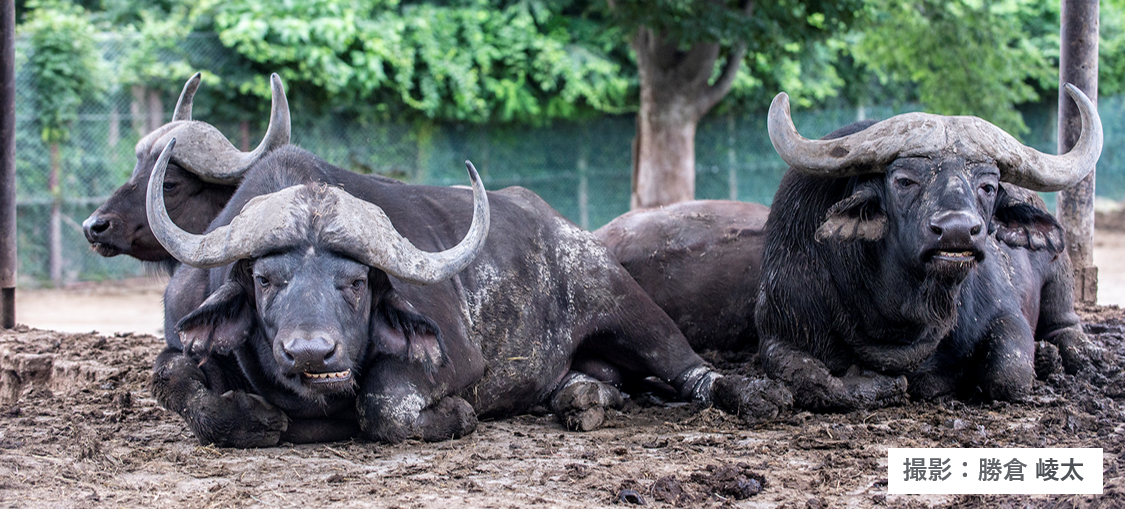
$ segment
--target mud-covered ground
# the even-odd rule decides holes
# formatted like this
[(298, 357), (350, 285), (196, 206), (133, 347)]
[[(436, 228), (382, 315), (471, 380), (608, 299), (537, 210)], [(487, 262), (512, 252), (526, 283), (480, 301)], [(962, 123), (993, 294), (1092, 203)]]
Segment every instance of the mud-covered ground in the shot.
[[(163, 341), (148, 335), (71, 334), (23, 328), (0, 333), (0, 507), (233, 507), (587, 507), (644, 502), (649, 507), (967, 507), (1125, 507), (1125, 379), (1119, 369), (1082, 378), (1058, 374), (1036, 384), (1032, 400), (1021, 404), (950, 401), (911, 404), (876, 411), (825, 415), (795, 412), (767, 424), (749, 426), (721, 412), (692, 405), (666, 405), (647, 397), (635, 397), (600, 430), (587, 433), (567, 432), (549, 415), (526, 415), (482, 423), (471, 437), (439, 443), (408, 442), (391, 446), (358, 441), (237, 451), (199, 446), (177, 415), (159, 407), (148, 392), (149, 371)], [(887, 447), (1099, 447), (1104, 449), (1104, 496), (887, 496)], [(1094, 308), (1084, 314), (1090, 336), (1125, 359), (1125, 312), (1116, 308)], [(711, 357), (723, 369), (744, 371), (745, 356)]]

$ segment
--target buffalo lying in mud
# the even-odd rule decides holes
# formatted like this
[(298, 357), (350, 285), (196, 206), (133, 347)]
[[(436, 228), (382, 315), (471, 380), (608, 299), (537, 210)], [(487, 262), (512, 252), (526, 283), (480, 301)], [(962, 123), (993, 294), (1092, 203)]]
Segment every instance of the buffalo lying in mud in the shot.
[(1025, 190), (1055, 191), (1072, 185), (1093, 169), (1102, 147), (1102, 125), (1091, 101), (1070, 84), (1066, 91), (1079, 104), (1084, 130), (1073, 151), (1061, 156), (1046, 155), (1024, 146), (1000, 129), (976, 117), (949, 117), (917, 113), (900, 115), (878, 123), (849, 126), (823, 140), (812, 141), (799, 136), (789, 115), (788, 97), (783, 93), (775, 98), (769, 112), (768, 132), (777, 151), (790, 166), (777, 192), (767, 222), (761, 288), (755, 315), (763, 366), (771, 377), (789, 385), (799, 406), (821, 410), (845, 410), (893, 404), (907, 397), (932, 398), (946, 394), (1018, 401), (1032, 389), (1036, 340), (1054, 345), (1071, 373), (1098, 360), (1103, 353), (1084, 336), (1073, 307), (1071, 266), (1063, 245), (1063, 230), (1038, 199)]
[(756, 329), (753, 321), (754, 309), (759, 289), (761, 259), (765, 238), (765, 224), (770, 209), (760, 204), (718, 200), (700, 200), (626, 213), (594, 232), (607, 247), (614, 258), (628, 271), (641, 287), (675, 322), (694, 349), (738, 350), (756, 348)]
[(152, 235), (145, 211), (145, 196), (153, 166), (164, 146), (173, 138), (178, 139), (181, 149), (170, 161), (164, 187), (164, 193), (169, 213), (176, 224), (193, 233), (203, 232), (224, 206), (234, 192), (244, 172), (265, 154), (290, 142), (290, 122), (288, 105), (280, 78), (275, 73), (271, 77), (272, 107), (268, 129), (258, 147), (250, 152), (240, 152), (214, 126), (191, 118), (193, 98), (202, 78), (198, 72), (185, 83), (171, 121), (142, 138), (135, 146), (137, 161), (129, 181), (117, 189), (110, 198), (83, 222), (84, 234), (96, 252), (107, 257), (125, 254), (143, 261), (166, 263), (171, 270), (176, 262)]
[[(163, 164), (156, 164), (148, 195), (148, 211), (155, 236), (183, 263), (169, 288), (194, 280), (205, 286), (206, 301), (189, 310), (201, 293), (168, 294), (165, 319), (178, 321), (167, 348), (156, 360), (152, 388), (160, 403), (182, 415), (200, 442), (241, 447), (361, 437), (394, 443), (408, 438), (444, 440), (472, 433), (479, 417), (510, 415), (546, 403), (568, 428), (591, 429), (601, 424), (606, 409), (622, 402), (615, 384), (657, 380), (681, 398), (710, 403), (752, 419), (773, 416), (791, 402), (791, 396), (774, 382), (716, 374), (693, 352), (672, 321), (664, 315), (590, 233), (582, 231), (526, 189), (512, 188), (486, 194), (471, 164), (472, 190), (396, 184), (356, 179), (337, 188), (316, 179), (325, 162), (298, 148), (277, 149), (252, 168), (227, 206), (204, 236), (182, 231), (170, 221), (162, 203)], [(160, 159), (171, 157), (171, 143)]]

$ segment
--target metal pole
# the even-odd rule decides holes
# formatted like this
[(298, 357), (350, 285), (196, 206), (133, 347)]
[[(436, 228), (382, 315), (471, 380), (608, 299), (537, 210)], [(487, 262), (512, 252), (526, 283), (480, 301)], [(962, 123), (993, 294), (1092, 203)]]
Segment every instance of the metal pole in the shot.
[(15, 165), (16, 118), (15, 109), (15, 0), (0, 0), (0, 326), (9, 329), (15, 327), (15, 295), (17, 262), (16, 251), (16, 188)]
[[(1066, 153), (1075, 145), (1082, 128), (1077, 106), (1065, 93), (1062, 83), (1075, 84), (1097, 105), (1099, 14), (1098, 0), (1061, 0), (1060, 76), (1059, 104), (1058, 153)], [(1075, 273), (1075, 297), (1077, 302), (1095, 304), (1097, 293), (1097, 269), (1093, 263), (1095, 172), (1091, 172), (1086, 178), (1074, 186), (1059, 193), (1057, 199), (1058, 218), (1066, 233), (1067, 248)]]

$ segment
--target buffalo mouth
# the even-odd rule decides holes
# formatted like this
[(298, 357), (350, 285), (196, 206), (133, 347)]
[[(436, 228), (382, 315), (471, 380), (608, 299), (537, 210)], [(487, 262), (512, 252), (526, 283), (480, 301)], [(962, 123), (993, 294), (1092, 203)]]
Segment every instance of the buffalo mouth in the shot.
[(923, 259), (929, 270), (936, 270), (940, 272), (945, 272), (952, 271), (955, 273), (960, 273), (965, 270), (969, 270), (976, 266), (977, 263), (983, 261), (984, 255), (983, 251), (971, 247), (967, 248), (956, 247), (958, 248), (937, 248), (927, 251)]
[(100, 242), (91, 243), (91, 249), (99, 255), (103, 257), (113, 257), (122, 254), (123, 250), (116, 246)]
[(977, 261), (978, 253), (972, 250), (937, 250), (932, 253), (931, 260), (933, 261), (955, 263), (964, 263)]
[(348, 369), (347, 370), (332, 372), (302, 372), (300, 376), (302, 382), (307, 385), (323, 391), (328, 391), (344, 389), (351, 386), (353, 381), (353, 377), (352, 370)]

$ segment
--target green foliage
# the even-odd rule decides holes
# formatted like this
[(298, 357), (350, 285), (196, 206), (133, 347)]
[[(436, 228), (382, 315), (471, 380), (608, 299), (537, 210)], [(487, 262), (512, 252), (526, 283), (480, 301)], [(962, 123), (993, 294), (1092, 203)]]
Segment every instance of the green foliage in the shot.
[(1013, 133), (1027, 133), (1027, 128), (1015, 105), (1039, 100), (1039, 91), (1057, 88), (1058, 22), (1057, 2), (1038, 0), (920, 0), (913, 2), (890, 0), (870, 0), (867, 11), (869, 23), (855, 39), (851, 54), (875, 73), (884, 84), (911, 84), (928, 111), (944, 114), (967, 114), (982, 117)]
[[(698, 42), (719, 42), (727, 49), (738, 43), (747, 43), (747, 55), (728, 96), (718, 107), (717, 113), (758, 110), (767, 106), (778, 91), (785, 90), (796, 104), (806, 107), (823, 103), (836, 95), (844, 83), (835, 68), (841, 43), (832, 38), (844, 33), (862, 11), (864, 4), (862, 0), (835, 1), (793, 0), (754, 2), (749, 14), (744, 9), (744, 1), (646, 0), (618, 0), (606, 11), (610, 22), (628, 34), (644, 25), (677, 41), (684, 49)], [(717, 63), (713, 79), (717, 77), (726, 60)]]
[(1099, 63), (1099, 96), (1108, 96), (1119, 95), (1125, 92), (1125, 0), (1114, 0), (1101, 2), (1099, 10), (1100, 16)]
[[(182, 43), (191, 31), (192, 25), (189, 20), (189, 11), (181, 6), (169, 10), (157, 9), (141, 9), (127, 14), (137, 18), (138, 23), (119, 26), (119, 32), (132, 41), (118, 65), (118, 81), (125, 84), (142, 84), (150, 87), (170, 89), (179, 89), (187, 79), (197, 71), (189, 62), (189, 56)], [(213, 75), (208, 72), (207, 82), (217, 82)], [(115, 15), (125, 17), (123, 12)]]
[(554, 118), (572, 118), (597, 112), (623, 112), (630, 104), (632, 79), (595, 44), (579, 39), (596, 32), (585, 18), (558, 15), (541, 2), (519, 2), (503, 5), (481, 0), (442, 3), (365, 0), (332, 1), (209, 0), (198, 9), (210, 16), (222, 42), (262, 68), (277, 70), (287, 81), (308, 83), (323, 93), (325, 100), (345, 108), (370, 108), (382, 115), (476, 122), (540, 122)]
[(35, 89), (37, 119), (43, 141), (47, 143), (58, 143), (68, 140), (70, 126), (77, 117), (79, 107), (85, 102), (100, 101), (110, 78), (97, 48), (95, 31), (81, 8), (63, 1), (27, 2), (30, 10), (25, 21), (19, 26), (19, 31), (29, 39), (30, 50), (25, 62), (33, 77), (32, 83)]

